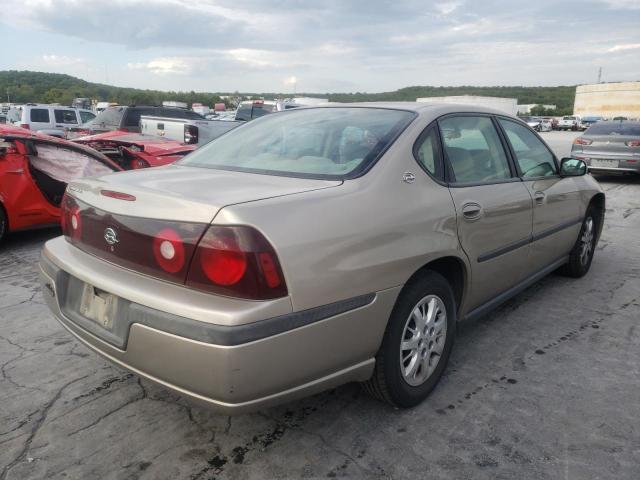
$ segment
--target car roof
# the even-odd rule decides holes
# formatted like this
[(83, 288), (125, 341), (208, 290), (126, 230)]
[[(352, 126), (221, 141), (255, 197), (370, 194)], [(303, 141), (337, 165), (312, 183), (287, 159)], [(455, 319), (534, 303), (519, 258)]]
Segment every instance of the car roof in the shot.
[(315, 106), (302, 106), (294, 110), (314, 108), (331, 108), (342, 107), (403, 110), (413, 112), (422, 116), (435, 118), (444, 115), (452, 113), (479, 113), (492, 114), (516, 118), (506, 112), (497, 109), (481, 106), (468, 104), (429, 102), (372, 102), (350, 103), (328, 103)]

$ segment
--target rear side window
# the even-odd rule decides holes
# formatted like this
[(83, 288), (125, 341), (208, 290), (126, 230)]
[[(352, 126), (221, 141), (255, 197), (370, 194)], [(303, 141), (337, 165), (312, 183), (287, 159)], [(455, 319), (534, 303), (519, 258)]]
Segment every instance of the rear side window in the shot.
[(77, 118), (75, 110), (65, 110), (55, 109), (54, 114), (56, 123), (69, 124), (77, 124)]
[(142, 108), (134, 107), (128, 109), (125, 115), (125, 119), (124, 124), (125, 127), (138, 127), (140, 122), (140, 118), (142, 115), (157, 116), (160, 112), (161, 109), (157, 108)]
[(514, 122), (502, 119), (498, 120), (503, 128), (516, 158), (516, 160), (523, 177), (533, 177), (552, 176), (557, 173), (553, 156), (544, 144), (540, 141), (536, 135), (527, 128)]
[(49, 123), (50, 122), (49, 115), (49, 110), (47, 109), (31, 109), (30, 112), (30, 121), (33, 122)]
[(441, 166), (439, 144), (437, 136), (437, 129), (433, 128), (429, 128), (426, 132), (421, 135), (414, 148), (414, 155), (422, 167), (435, 177), (439, 179), (443, 179), (443, 175)]
[(498, 135), (490, 117), (461, 116), (459, 117), (449, 117), (439, 121), (444, 150), (454, 175), (455, 182), (466, 183), (486, 183), (507, 179), (511, 177), (508, 161)]
[(252, 105), (250, 104), (241, 104), (238, 108), (236, 114), (235, 120), (247, 121), (251, 119), (251, 115)]

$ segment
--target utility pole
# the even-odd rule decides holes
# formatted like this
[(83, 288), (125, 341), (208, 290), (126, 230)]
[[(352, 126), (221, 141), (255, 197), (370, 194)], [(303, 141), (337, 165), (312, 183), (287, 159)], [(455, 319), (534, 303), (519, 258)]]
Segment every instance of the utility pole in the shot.
[(602, 67), (599, 67), (597, 83), (599, 83), (597, 84), (601, 83), (602, 75)]
[(7, 99), (7, 103), (10, 103), (10, 98), (9, 87), (6, 88)]

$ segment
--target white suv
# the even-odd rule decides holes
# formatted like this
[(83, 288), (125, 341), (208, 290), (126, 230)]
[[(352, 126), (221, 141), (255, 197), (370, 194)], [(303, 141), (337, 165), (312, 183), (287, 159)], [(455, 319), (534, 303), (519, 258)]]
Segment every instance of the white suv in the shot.
[(89, 110), (78, 109), (69, 107), (48, 105), (27, 104), (21, 107), (21, 111), (12, 118), (20, 118), (13, 121), (15, 125), (56, 137), (65, 138), (67, 128), (76, 127), (93, 119), (96, 115)]

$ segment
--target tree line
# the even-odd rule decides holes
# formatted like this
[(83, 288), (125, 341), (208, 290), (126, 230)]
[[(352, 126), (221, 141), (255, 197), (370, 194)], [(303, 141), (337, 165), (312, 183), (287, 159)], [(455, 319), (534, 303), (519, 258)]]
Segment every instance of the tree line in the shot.
[[(0, 94), (4, 96), (3, 101), (7, 101), (7, 93), (11, 102), (58, 103), (70, 106), (73, 99), (86, 97), (100, 101), (108, 101), (126, 105), (158, 105), (165, 100), (186, 102), (190, 104), (197, 102), (210, 106), (225, 101), (229, 107), (231, 101), (222, 99), (221, 95), (231, 95), (241, 99), (259, 97), (269, 99), (290, 97), (291, 94), (279, 92), (247, 92), (241, 94), (237, 92), (188, 92), (166, 91), (118, 87), (85, 81), (69, 75), (27, 71), (0, 71)], [(472, 86), (443, 87), (423, 86), (410, 86), (395, 91), (376, 93), (357, 92), (353, 93), (300, 93), (299, 96), (312, 96), (326, 98), (335, 102), (392, 101), (414, 101), (420, 97), (463, 95), (476, 95), (517, 98), (519, 104), (553, 104), (558, 107), (552, 114), (563, 115), (572, 113), (575, 95), (575, 86), (539, 87), (509, 86), (482, 87)]]

